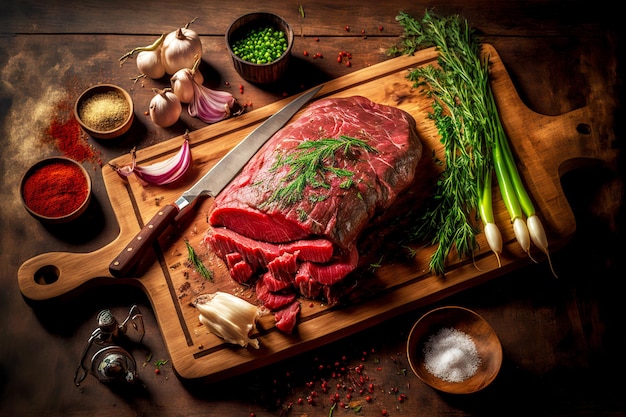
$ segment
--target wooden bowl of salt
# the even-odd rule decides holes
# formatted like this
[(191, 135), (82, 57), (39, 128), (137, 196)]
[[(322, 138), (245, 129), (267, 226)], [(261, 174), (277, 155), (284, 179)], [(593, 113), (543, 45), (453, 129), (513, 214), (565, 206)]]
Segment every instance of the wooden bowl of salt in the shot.
[(86, 90), (80, 95), (75, 104), (74, 110), (74, 114), (78, 122), (86, 133), (95, 138), (102, 139), (111, 139), (119, 137), (129, 130), (134, 120), (134, 105), (131, 97), (125, 90), (118, 86), (111, 84), (100, 84), (91, 87)]
[(447, 306), (435, 309), (423, 315), (411, 329), (407, 344), (407, 355), (410, 367), (416, 376), (425, 383), (433, 388), (443, 392), (455, 394), (468, 394), (476, 392), (488, 386), (496, 377), (501, 367), (503, 354), (501, 344), (497, 335), (487, 321), (478, 314), (468, 309), (457, 306)]

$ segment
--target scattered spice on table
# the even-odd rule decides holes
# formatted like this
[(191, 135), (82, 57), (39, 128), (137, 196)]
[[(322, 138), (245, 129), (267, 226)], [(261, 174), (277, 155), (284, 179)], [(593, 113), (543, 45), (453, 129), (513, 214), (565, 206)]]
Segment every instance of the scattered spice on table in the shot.
[(102, 162), (97, 151), (88, 143), (82, 130), (79, 124), (73, 115), (72, 110), (74, 100), (68, 95), (65, 99), (58, 102), (55, 107), (52, 118), (45, 132), (44, 141), (53, 142), (57, 147), (65, 156), (78, 162), (82, 162), (89, 161), (102, 167)]
[(432, 374), (438, 378), (448, 382), (461, 382), (474, 375), (477, 371), (481, 363), (475, 343), (470, 336), (459, 330), (452, 328), (442, 328), (435, 334), (430, 337), (424, 347), (424, 357), (426, 369)]
[(59, 161), (42, 166), (34, 171), (24, 182), (23, 191), (24, 202), (34, 212), (43, 216), (56, 218), (69, 214), (77, 210), (87, 197), (88, 186), (81, 168), (69, 162)]
[(47, 133), (56, 143), (59, 149), (67, 156), (79, 162), (91, 159), (94, 155), (93, 151), (83, 139), (80, 127), (75, 118), (71, 117), (65, 120), (58, 118), (52, 120), (48, 128)]
[(130, 110), (130, 106), (123, 96), (113, 90), (101, 93), (97, 93), (85, 99), (78, 109), (79, 116), (85, 125), (97, 131), (110, 131), (122, 125), (127, 118)]

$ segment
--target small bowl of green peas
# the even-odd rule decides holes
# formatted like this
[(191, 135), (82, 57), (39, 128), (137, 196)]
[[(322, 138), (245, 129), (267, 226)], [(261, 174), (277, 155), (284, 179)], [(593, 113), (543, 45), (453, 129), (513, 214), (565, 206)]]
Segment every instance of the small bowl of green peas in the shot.
[(226, 43), (232, 58), (235, 69), (245, 80), (259, 84), (269, 84), (277, 82), (285, 71), (289, 63), (294, 36), (293, 31), (285, 20), (279, 16), (271, 13), (257, 12), (243, 15), (236, 19), (229, 27), (226, 33)]

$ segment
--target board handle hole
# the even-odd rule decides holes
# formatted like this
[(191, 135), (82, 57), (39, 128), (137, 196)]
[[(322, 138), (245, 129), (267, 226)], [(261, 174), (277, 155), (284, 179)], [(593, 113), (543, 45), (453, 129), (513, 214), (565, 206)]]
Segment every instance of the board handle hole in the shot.
[(48, 285), (52, 284), (58, 280), (60, 273), (58, 268), (52, 265), (47, 265), (37, 270), (35, 274), (34, 279), (37, 284), (44, 285)]
[(587, 135), (591, 134), (591, 128), (588, 124), (584, 123), (581, 123), (576, 126), (576, 129), (578, 133)]

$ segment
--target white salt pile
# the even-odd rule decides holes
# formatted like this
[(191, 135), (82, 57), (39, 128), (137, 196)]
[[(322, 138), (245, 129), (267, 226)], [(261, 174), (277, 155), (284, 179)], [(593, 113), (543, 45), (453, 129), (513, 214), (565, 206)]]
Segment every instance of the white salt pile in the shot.
[(461, 382), (474, 375), (477, 371), (481, 363), (474, 341), (468, 335), (463, 332), (453, 328), (444, 328), (430, 337), (424, 347), (425, 368), (436, 377), (448, 382)]

